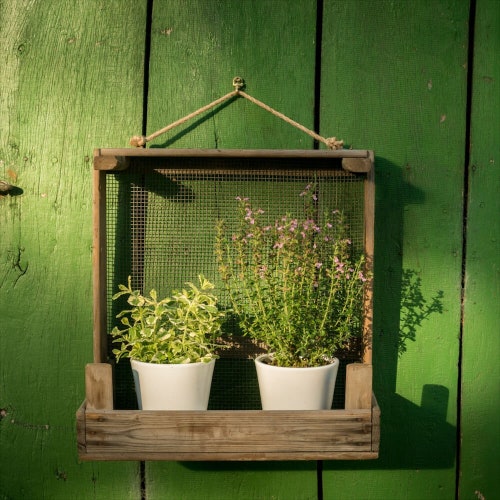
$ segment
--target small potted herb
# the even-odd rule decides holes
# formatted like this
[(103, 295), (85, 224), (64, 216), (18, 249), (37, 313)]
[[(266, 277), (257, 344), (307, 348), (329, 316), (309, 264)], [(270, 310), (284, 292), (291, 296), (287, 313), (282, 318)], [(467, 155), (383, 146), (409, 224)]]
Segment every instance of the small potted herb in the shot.
[[(363, 255), (354, 256), (344, 215), (339, 209), (319, 216), (317, 208), (317, 195), (313, 185), (309, 185), (299, 194), (303, 199), (303, 210), (300, 217), (287, 214), (271, 220), (262, 209), (254, 207), (248, 198), (237, 197), (239, 215), (236, 227), (230, 229), (224, 220), (217, 223), (216, 253), (219, 271), (228, 291), (232, 306), (244, 333), (267, 346), (269, 353), (255, 359), (263, 409), (326, 409), (331, 407), (339, 362), (335, 355), (362, 334), (363, 297), (366, 280)], [(278, 377), (274, 388), (267, 388), (263, 381), (269, 372)], [(319, 385), (316, 375), (326, 379), (326, 387), (319, 388), (319, 394), (314, 396), (314, 388)], [(292, 374), (302, 378), (292, 381), (288, 392), (285, 385)], [(312, 388), (302, 381), (304, 376), (312, 383)]]
[(114, 337), (113, 342), (120, 343), (120, 347), (112, 351), (118, 361), (123, 357), (130, 357), (140, 409), (203, 410), (207, 409), (215, 360), (218, 356), (214, 352), (218, 345), (216, 341), (224, 314), (217, 306), (217, 298), (212, 292), (214, 285), (200, 274), (198, 287), (191, 283), (186, 283), (187, 287), (179, 291), (175, 291), (169, 296), (159, 299), (156, 290), (151, 290), (148, 296), (142, 295), (140, 291), (132, 289), (130, 276), (127, 285), (119, 285), (119, 292), (112, 296), (114, 300), (127, 295), (127, 301), (131, 308), (121, 311), (117, 316), (124, 328), (114, 327), (110, 334)]

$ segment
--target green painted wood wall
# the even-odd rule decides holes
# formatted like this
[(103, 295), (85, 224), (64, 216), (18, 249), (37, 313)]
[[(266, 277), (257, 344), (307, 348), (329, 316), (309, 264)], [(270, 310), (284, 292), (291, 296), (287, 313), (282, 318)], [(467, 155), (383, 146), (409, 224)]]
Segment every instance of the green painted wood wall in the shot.
[[(0, 196), (0, 499), (284, 499), (496, 499), (499, 494), (500, 405), (499, 392), (500, 249), (499, 154), (500, 8), (497, 0), (377, 0), (171, 0), (167, 1), (93, 0), (70, 2), (54, 0), (0, 0), (0, 178), (18, 187), (10, 195)], [(92, 358), (91, 279), (91, 162), (93, 147), (126, 147), (131, 135), (155, 130), (232, 90), (232, 77), (245, 77), (248, 92), (310, 128), (317, 126), (322, 135), (342, 137), (349, 147), (375, 149), (377, 166), (374, 355), (375, 389), (382, 411), (381, 457), (376, 462), (232, 463), (80, 463), (77, 459), (74, 414), (83, 398), (83, 368)], [(240, 148), (313, 148), (312, 139), (241, 98), (155, 141), (154, 146)], [(146, 105), (144, 67), (149, 67)]]

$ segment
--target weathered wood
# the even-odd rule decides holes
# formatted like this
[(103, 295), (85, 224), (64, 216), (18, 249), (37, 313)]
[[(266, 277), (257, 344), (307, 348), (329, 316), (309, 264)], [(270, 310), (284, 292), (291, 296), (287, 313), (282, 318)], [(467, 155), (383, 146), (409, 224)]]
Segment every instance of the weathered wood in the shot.
[(159, 148), (104, 148), (94, 150), (94, 170), (123, 170), (129, 167), (130, 159), (137, 158), (256, 158), (285, 159), (289, 158), (320, 159), (343, 159), (348, 162), (346, 170), (358, 173), (367, 173), (372, 166), (373, 156), (368, 150), (351, 150), (347, 149), (335, 150), (269, 149), (239, 149), (171, 148), (167, 149)]
[[(348, 147), (374, 149), (377, 181), (376, 196), (373, 363), (375, 392), (381, 406), (383, 423), (381, 442), (384, 458), (373, 465), (373, 471), (325, 466), (323, 474), (325, 497), (351, 499), (366, 497), (381, 498), (454, 498), (457, 473), (454, 464), (456, 439), (457, 389), (459, 351), (462, 229), (467, 67), (469, 1), (445, 0), (438, 2), (408, 2), (401, 0), (382, 2), (324, 0), (323, 5), (321, 84), (321, 134), (339, 130)], [(449, 390), (449, 399), (440, 396), (433, 404), (445, 407), (449, 432), (439, 431), (442, 417), (423, 408), (420, 401), (422, 386), (436, 380)], [(418, 316), (442, 291), (443, 297), (437, 301), (438, 309), (419, 321)], [(409, 274), (419, 278), (411, 290), (403, 279)], [(476, 343), (481, 336), (470, 335), (471, 343)], [(463, 496), (474, 496), (472, 487)], [(491, 38), (487, 49), (493, 54)], [(409, 327), (414, 335), (407, 335)]]
[(94, 363), (101, 363), (107, 361), (107, 330), (106, 275), (106, 179), (105, 172), (94, 170), (93, 175), (93, 288), (93, 341)]
[(197, 412), (175, 411), (166, 412), (156, 411), (97, 411), (87, 408), (85, 412), (85, 438), (80, 441), (85, 443), (85, 451), (80, 450), (82, 459), (144, 460), (294, 460), (317, 459), (376, 459), (372, 433), (372, 409), (359, 410), (289, 411), (215, 411)]
[(0, 2), (0, 178), (22, 189), (0, 198), (0, 369), (2, 373), (0, 385), (0, 498), (141, 498), (137, 463), (81, 465), (75, 458), (75, 402), (84, 398), (84, 365), (92, 359), (92, 246), (91, 169), (93, 148), (100, 145), (127, 145), (129, 132), (141, 127), (142, 115), (146, 3), (129, 0), (87, 0), (83, 2), (9, 0)]
[(381, 411), (375, 396), (372, 392), (372, 451), (378, 454), (380, 445), (380, 438), (381, 436), (380, 429)]
[(373, 156), (364, 158), (360, 157), (343, 156), (342, 163), (342, 167), (346, 170), (355, 173), (367, 173), (372, 169), (373, 165)]
[(105, 363), (93, 363), (91, 364), (87, 364), (85, 371), (86, 385), (86, 395), (87, 409), (98, 410), (113, 410), (113, 392), (112, 365)]
[(368, 409), (372, 407), (372, 366), (364, 363), (351, 363), (346, 366), (346, 381), (345, 404), (345, 409)]
[[(374, 230), (374, 180), (373, 151), (338, 150), (334, 151), (270, 150), (235, 150), (183, 149), (167, 150), (154, 148), (150, 150), (137, 149), (106, 149), (96, 150), (96, 158), (120, 158), (125, 156), (133, 162), (133, 168), (143, 175), (146, 183), (152, 190), (155, 182), (148, 182), (148, 174), (171, 176), (175, 174), (208, 174), (240, 177), (247, 176), (246, 181), (251, 182), (258, 175), (276, 176), (283, 169), (291, 179), (294, 175), (302, 177), (307, 170), (315, 170), (315, 176), (331, 178), (339, 175), (340, 183), (355, 181), (364, 184), (364, 192), (358, 193), (360, 206), (364, 207), (364, 212), (359, 211), (358, 216), (365, 219), (364, 226), (359, 228), (359, 239), (364, 238), (368, 282), (364, 299), (364, 321), (363, 328), (364, 362), (371, 363), (371, 354), (373, 306), (372, 289)], [(95, 169), (94, 177), (94, 297), (96, 301), (94, 309), (94, 336), (95, 362), (104, 362), (109, 354), (106, 350), (107, 343), (106, 296), (106, 285), (109, 281), (106, 275), (106, 201), (106, 171)], [(129, 235), (133, 242), (132, 268), (136, 278), (143, 276), (143, 271), (147, 268), (142, 261), (145, 253), (143, 246), (148, 216), (152, 217), (154, 210), (146, 210), (150, 191), (144, 190), (136, 200), (132, 204), (137, 212), (132, 215), (134, 221), (133, 232)], [(344, 171), (339, 160), (331, 163), (324, 159), (337, 160), (345, 154), (353, 154), (361, 158), (368, 158), (371, 166), (368, 172), (354, 174)], [(294, 160), (292, 169), (287, 171), (287, 164), (280, 161), (283, 157)], [(204, 249), (207, 254), (207, 261), (211, 261), (212, 247)], [(199, 233), (212, 229), (200, 223)], [(113, 198), (110, 202), (110, 207), (117, 205), (118, 200)], [(253, 161), (241, 165), (240, 158)], [(133, 196), (139, 196), (137, 188)], [(164, 168), (167, 160), (169, 168)], [(371, 393), (371, 385), (366, 389)], [(143, 287), (139, 282), (135, 286)]]
[(118, 171), (127, 169), (129, 164), (129, 158), (125, 155), (126, 156), (118, 155), (104, 155), (99, 153), (99, 150), (94, 150), (94, 169), (98, 170), (113, 171)]
[(500, 488), (500, 372), (500, 170), (500, 60), (500, 6), (497, 0), (476, 0), (475, 5), (476, 12), (475, 27), (476, 37), (473, 56), (472, 107), (469, 168), (468, 173), (465, 277), (462, 349), (460, 441), (462, 445), (460, 456), (460, 478), (458, 498), (490, 499), (499, 496)]
[(86, 435), (85, 418), (85, 414), (86, 402), (84, 401), (77, 410), (76, 415), (77, 440), (78, 454), (86, 454)]
[(366, 262), (367, 280), (364, 292), (363, 317), (363, 335), (364, 347), (363, 362), (371, 365), (372, 361), (373, 339), (373, 310), (374, 304), (373, 297), (374, 275), (375, 224), (375, 175), (374, 152), (368, 151), (371, 166), (366, 175), (364, 190), (364, 243), (364, 251)]

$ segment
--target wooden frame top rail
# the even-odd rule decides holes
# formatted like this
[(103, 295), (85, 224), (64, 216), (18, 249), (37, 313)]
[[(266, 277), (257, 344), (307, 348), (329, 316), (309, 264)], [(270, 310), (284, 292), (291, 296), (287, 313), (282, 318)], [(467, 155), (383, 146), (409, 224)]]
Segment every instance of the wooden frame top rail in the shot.
[(94, 149), (94, 169), (106, 171), (125, 170), (133, 159), (157, 159), (180, 158), (203, 158), (212, 159), (217, 158), (236, 159), (341, 159), (343, 169), (355, 173), (367, 173), (372, 170), (374, 159), (373, 152), (368, 150), (280, 150), (262, 149), (258, 150), (240, 149), (169, 149), (151, 148), (147, 149), (137, 148)]

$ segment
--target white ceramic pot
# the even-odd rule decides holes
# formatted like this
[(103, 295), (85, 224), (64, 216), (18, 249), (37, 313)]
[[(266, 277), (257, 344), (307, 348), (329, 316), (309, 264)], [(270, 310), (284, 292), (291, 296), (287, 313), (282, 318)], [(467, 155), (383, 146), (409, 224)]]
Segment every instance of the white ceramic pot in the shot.
[(265, 354), (255, 359), (262, 406), (262, 410), (313, 410), (330, 409), (332, 405), (335, 385), (340, 360), (334, 357), (331, 364), (318, 367), (305, 368), (279, 367), (268, 364), (264, 361), (271, 359), (269, 355)]
[(148, 410), (207, 410), (215, 361), (215, 358), (208, 363), (172, 364), (160, 364), (148, 363), (132, 360), (131, 361), (139, 409)]

